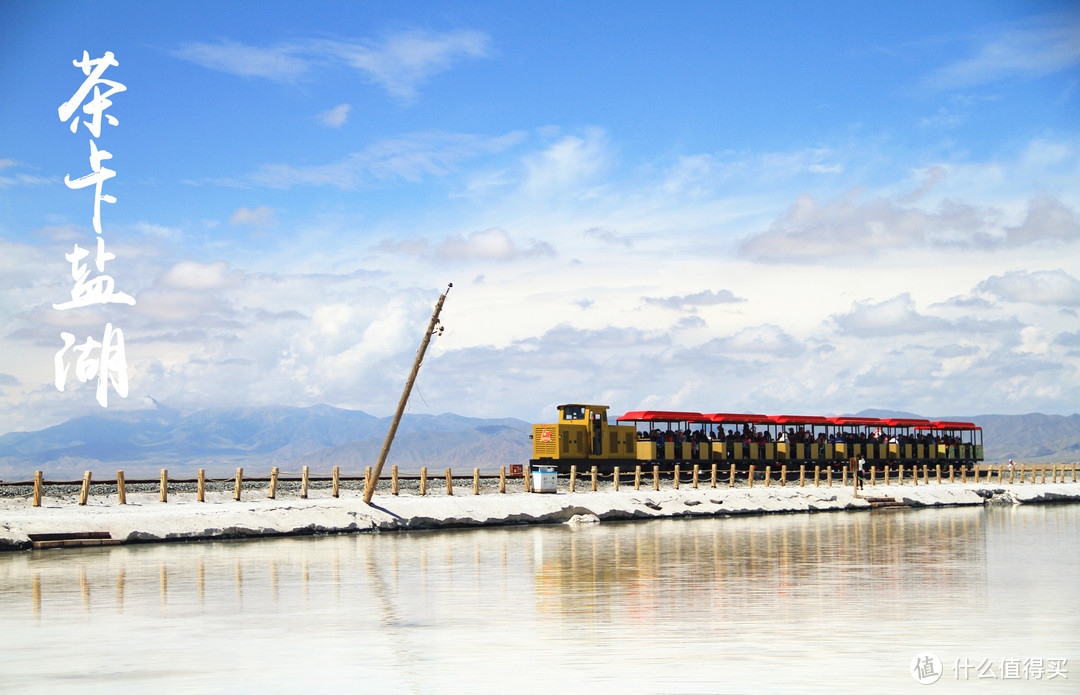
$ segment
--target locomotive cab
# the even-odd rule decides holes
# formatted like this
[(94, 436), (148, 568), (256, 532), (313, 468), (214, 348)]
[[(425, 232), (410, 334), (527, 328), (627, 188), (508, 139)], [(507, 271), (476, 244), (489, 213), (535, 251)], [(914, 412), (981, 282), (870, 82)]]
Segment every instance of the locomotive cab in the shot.
[(533, 443), (533, 463), (560, 461), (566, 463), (559, 468), (566, 468), (577, 460), (600, 459), (633, 459), (636, 438), (634, 426), (609, 425), (607, 418), (608, 405), (568, 404), (558, 406), (559, 416), (557, 423), (534, 425), (532, 437)]

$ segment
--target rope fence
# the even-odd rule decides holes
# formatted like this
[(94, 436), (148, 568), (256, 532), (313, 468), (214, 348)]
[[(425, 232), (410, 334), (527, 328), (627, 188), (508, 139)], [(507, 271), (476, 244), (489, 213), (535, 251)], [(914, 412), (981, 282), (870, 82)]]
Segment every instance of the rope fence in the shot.
[[(695, 490), (703, 486), (735, 488), (738, 483), (750, 488), (758, 484), (765, 486), (833, 487), (836, 482), (847, 487), (851, 473), (847, 465), (840, 468), (838, 482), (832, 466), (799, 464), (797, 471), (788, 465), (758, 467), (753, 464), (740, 471), (735, 465), (703, 464), (683, 465), (677, 463), (663, 471), (659, 465), (636, 465), (632, 471), (618, 466), (609, 473), (599, 471), (597, 465), (581, 471), (577, 465), (571, 465), (569, 473), (557, 479), (568, 492), (632, 489), (636, 491), (646, 486), (658, 492), (662, 481), (676, 491), (686, 484)], [(339, 465), (334, 466), (330, 474), (312, 475), (307, 465), (299, 471), (282, 471), (274, 466), (267, 477), (244, 476), (244, 468), (237, 468), (234, 477), (207, 478), (205, 469), (198, 469), (196, 478), (170, 478), (165, 468), (156, 479), (127, 479), (123, 471), (117, 471), (114, 479), (95, 482), (91, 471), (86, 471), (82, 480), (46, 480), (42, 471), (36, 471), (32, 481), (0, 482), (0, 487), (32, 486), (32, 505), (39, 508), (48, 487), (79, 487), (79, 505), (87, 505), (93, 485), (114, 489), (118, 504), (127, 504), (128, 486), (158, 486), (160, 503), (167, 503), (170, 492), (193, 484), (197, 502), (205, 502), (207, 488), (227, 490), (231, 483), (233, 500), (242, 501), (245, 492), (251, 494), (265, 490), (268, 499), (275, 499), (280, 486), (299, 486), (299, 497), (306, 500), (314, 486), (324, 490), (328, 482), (332, 497), (338, 498), (343, 484), (359, 483), (362, 490), (373, 471), (368, 466), (363, 475), (342, 475)], [(870, 486), (949, 484), (1037, 484), (1077, 482), (1077, 463), (1037, 465), (986, 465), (969, 470), (968, 466), (909, 465), (870, 467), (863, 473), (863, 482)], [(483, 474), (475, 467), (468, 475), (454, 475), (450, 467), (444, 469), (445, 496), (468, 490), (474, 495), (491, 493), (506, 494), (509, 481), (523, 483), (525, 493), (533, 491), (531, 476), (516, 472), (509, 475), (504, 465), (497, 474)], [(416, 475), (402, 475), (394, 465), (389, 480), (381, 478), (375, 482), (396, 497), (405, 485), (424, 496), (429, 494), (430, 477), (426, 466)]]

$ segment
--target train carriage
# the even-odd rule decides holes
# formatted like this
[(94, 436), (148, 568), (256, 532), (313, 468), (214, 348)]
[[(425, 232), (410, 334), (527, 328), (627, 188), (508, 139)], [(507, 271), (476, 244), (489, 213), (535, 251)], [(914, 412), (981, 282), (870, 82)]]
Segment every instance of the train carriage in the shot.
[(836, 417), (739, 413), (706, 413), (683, 411), (629, 411), (610, 424), (607, 417), (608, 405), (570, 404), (558, 406), (559, 418), (557, 423), (533, 425), (533, 455), (530, 465), (552, 465), (565, 474), (575, 464), (579, 469), (595, 467), (608, 474), (616, 467), (655, 466), (670, 471), (674, 465), (721, 464), (743, 470), (753, 465), (838, 467), (847, 464), (851, 458), (865, 457), (869, 467), (874, 469), (908, 465), (950, 465), (973, 466), (983, 459), (982, 430), (975, 423), (907, 418)]

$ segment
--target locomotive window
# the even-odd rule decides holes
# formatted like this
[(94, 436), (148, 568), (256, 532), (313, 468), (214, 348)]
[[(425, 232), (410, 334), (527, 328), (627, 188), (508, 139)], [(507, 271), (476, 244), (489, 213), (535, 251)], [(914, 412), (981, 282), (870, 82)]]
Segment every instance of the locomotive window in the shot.
[(584, 419), (584, 406), (567, 406), (563, 408), (563, 418), (566, 420), (579, 420)]

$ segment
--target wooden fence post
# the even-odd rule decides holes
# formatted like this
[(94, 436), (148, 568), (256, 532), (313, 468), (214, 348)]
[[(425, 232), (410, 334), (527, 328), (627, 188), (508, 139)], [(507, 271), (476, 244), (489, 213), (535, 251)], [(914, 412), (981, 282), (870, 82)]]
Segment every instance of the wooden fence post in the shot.
[(335, 499), (339, 497), (340, 489), (340, 466), (334, 466), (332, 470), (332, 495)]
[(653, 487), (654, 491), (659, 491), (659, 466), (654, 464), (653, 469)]
[(771, 466), (767, 464), (765, 471), (765, 487), (771, 487)]
[(300, 495), (301, 499), (305, 499), (308, 497), (309, 477), (309, 466), (305, 465), (302, 469), (301, 494)]
[(678, 490), (680, 482), (680, 468), (679, 464), (675, 464), (674, 466), (673, 485), (673, 489)]
[(842, 469), (842, 486), (845, 487), (847, 483), (848, 467), (844, 466)]
[(780, 481), (780, 486), (782, 487), (786, 486), (786, 482), (787, 468), (786, 464), (781, 464)]
[(591, 491), (596, 493), (598, 484), (598, 471), (597, 466), (591, 466)]
[(733, 462), (730, 466), (729, 481), (729, 488), (734, 487), (735, 483), (736, 466)]
[(613, 470), (613, 487), (614, 491), (619, 491), (619, 484), (620, 470), (618, 466), (615, 466)]
[(924, 484), (929, 484), (928, 468), (928, 464), (924, 464), (923, 467), (923, 478)]
[(377, 482), (372, 480), (372, 466), (366, 466), (365, 471), (363, 486), (366, 492), (369, 488), (370, 483), (370, 488), (373, 492)]
[(427, 467), (421, 467), (420, 476), (420, 496), (424, 496), (426, 494), (427, 480)]
[(953, 464), (949, 464), (948, 471), (949, 469), (949, 483), (952, 484), (955, 482), (955, 469)]
[(755, 468), (755, 464), (750, 464), (748, 474), (748, 487), (752, 488), (754, 486)]
[(499, 492), (504, 495), (506, 491), (506, 466), (501, 466), (500, 468), (499, 487)]
[(805, 487), (805, 464), (800, 464), (800, 487)]
[(237, 468), (236, 472), (234, 488), (234, 501), (241, 501), (242, 480), (243, 472), (243, 468)]
[(85, 506), (87, 502), (92, 476), (92, 472), (88, 470), (84, 472), (84, 477), (80, 493), (79, 506)]
[(118, 503), (122, 505), (126, 504), (126, 487), (124, 473), (123, 471), (117, 471), (117, 481)]
[(815, 464), (814, 471), (814, 487), (819, 487), (820, 469), (820, 465)]
[(699, 480), (700, 464), (694, 464), (693, 469), (693, 488), (698, 489)]
[(716, 489), (717, 485), (717, 465), (715, 462), (711, 464), (711, 487)]
[(452, 479), (451, 468), (445, 468), (445, 473), (447, 488), (447, 495), (452, 497), (453, 493), (452, 484)]
[(474, 495), (479, 495), (480, 493), (479, 472), (479, 468), (474, 467), (473, 479), (473, 483)]
[(570, 492), (576, 492), (576, 485), (577, 469), (576, 465), (571, 465), (570, 472)]
[(941, 464), (936, 464), (936, 477), (938, 485), (942, 484), (941, 468)]
[(41, 505), (43, 482), (43, 472), (39, 470), (35, 472), (34, 482), (33, 505), (35, 507), (40, 507)]
[(168, 490), (168, 474), (166, 469), (161, 469), (160, 490), (160, 501), (164, 503), (167, 502)]
[[(828, 487), (832, 487), (832, 467), (831, 465), (826, 468), (827, 484)], [(888, 483), (888, 470), (886, 467), (886, 486)]]
[(641, 470), (641, 465), (637, 464), (635, 467), (635, 475), (634, 490), (640, 490)]
[(205, 469), (198, 469), (197, 494), (197, 502), (205, 502), (205, 483), (206, 479), (205, 474)]
[(276, 499), (276, 492), (279, 473), (279, 467), (272, 467), (271, 476), (269, 487), (268, 496), (269, 499)]

